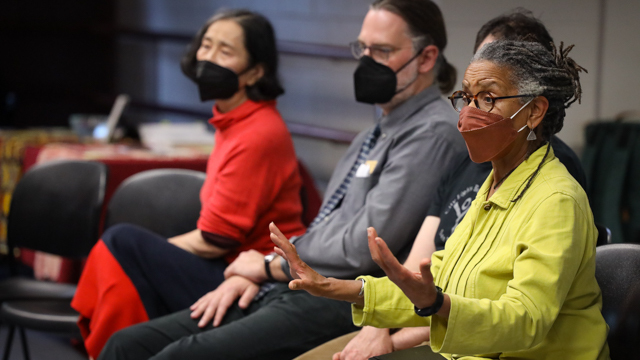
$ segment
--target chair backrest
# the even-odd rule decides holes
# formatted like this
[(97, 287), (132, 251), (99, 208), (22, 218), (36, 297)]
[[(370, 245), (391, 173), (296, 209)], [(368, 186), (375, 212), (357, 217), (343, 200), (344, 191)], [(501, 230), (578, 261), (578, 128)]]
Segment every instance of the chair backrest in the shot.
[(612, 237), (610, 229), (605, 226), (596, 223), (596, 227), (598, 231), (597, 243), (596, 246), (606, 245), (607, 244), (611, 244), (612, 240)]
[[(640, 303), (634, 303), (630, 301), (639, 288), (640, 282), (640, 244), (611, 244), (596, 247), (596, 278), (602, 291), (603, 303), (602, 315), (611, 329), (609, 337), (610, 348), (613, 359), (617, 358), (631, 347), (637, 348), (635, 336), (632, 341), (628, 343), (620, 341), (620, 336), (613, 335), (620, 333), (619, 328), (628, 326), (624, 322), (632, 322), (639, 319), (628, 319), (624, 314), (634, 313), (639, 314)], [(636, 331), (640, 329), (636, 322)]]
[(322, 199), (315, 185), (314, 179), (304, 164), (299, 159), (298, 162), (299, 170), (302, 180), (302, 184), (300, 193), (303, 209), (302, 220), (304, 225), (307, 226), (314, 220), (318, 213), (322, 204)]
[(99, 237), (100, 216), (107, 180), (108, 169), (105, 164), (89, 161), (55, 161), (32, 167), (21, 179), (13, 192), (8, 219), (8, 242), (11, 247), (23, 247), (67, 257), (83, 257), (87, 255)]
[(157, 169), (140, 172), (126, 179), (117, 189), (109, 202), (105, 224), (105, 229), (119, 223), (129, 223), (138, 225), (165, 237), (170, 237), (195, 230), (201, 207), (199, 194), (205, 178), (205, 173), (197, 171), (180, 169)]

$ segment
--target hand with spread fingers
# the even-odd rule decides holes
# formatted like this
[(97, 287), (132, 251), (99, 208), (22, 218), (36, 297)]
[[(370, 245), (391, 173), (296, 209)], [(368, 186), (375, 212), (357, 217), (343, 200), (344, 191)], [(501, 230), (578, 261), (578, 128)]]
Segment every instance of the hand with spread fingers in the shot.
[(294, 279), (289, 284), (290, 289), (295, 290), (305, 290), (315, 296), (323, 296), (327, 282), (327, 278), (319, 274), (300, 259), (295, 247), (281, 232), (273, 222), (269, 226), (271, 232), (270, 237), (276, 246), (274, 249), (276, 253), (289, 262), (291, 275)]
[(275, 251), (289, 263), (291, 275), (294, 279), (289, 284), (289, 288), (293, 290), (304, 290), (315, 296), (325, 297), (333, 299), (347, 301), (363, 305), (363, 297), (359, 296), (362, 284), (360, 280), (341, 280), (333, 278), (327, 278), (319, 274), (305, 263), (299, 256), (294, 245), (284, 236), (273, 222), (269, 226), (271, 232), (270, 236), (275, 245)]
[(387, 246), (383, 239), (377, 236), (376, 230), (372, 227), (367, 229), (368, 235), (368, 243), (372, 258), (383, 270), (391, 281), (395, 283), (418, 308), (425, 308), (433, 305), (436, 299), (437, 292), (430, 269), (432, 261), (428, 258), (423, 259), (420, 263), (420, 273), (412, 272), (400, 263)]

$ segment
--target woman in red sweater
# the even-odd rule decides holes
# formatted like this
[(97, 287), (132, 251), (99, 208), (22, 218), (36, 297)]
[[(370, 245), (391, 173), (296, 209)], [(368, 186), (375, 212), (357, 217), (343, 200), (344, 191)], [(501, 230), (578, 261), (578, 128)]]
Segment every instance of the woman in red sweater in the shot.
[(200, 194), (202, 207), (196, 230), (168, 239), (133, 225), (117, 225), (107, 230), (91, 252), (71, 306), (81, 313), (79, 323), (89, 356), (96, 359), (110, 335), (122, 328), (189, 307), (202, 296), (218, 286), (224, 279), (223, 270), (240, 252), (253, 249), (268, 255), (273, 247), (269, 238), (268, 223), (277, 222), (288, 237), (305, 233), (301, 219), (302, 209), (300, 198), (301, 179), (290, 135), (276, 108), (275, 98), (284, 92), (277, 78), (277, 53), (272, 25), (263, 16), (244, 10), (227, 10), (215, 14), (197, 34), (181, 63), (182, 71), (197, 84), (202, 101), (215, 100), (211, 124), (216, 128), (214, 149), (209, 159), (206, 179)]

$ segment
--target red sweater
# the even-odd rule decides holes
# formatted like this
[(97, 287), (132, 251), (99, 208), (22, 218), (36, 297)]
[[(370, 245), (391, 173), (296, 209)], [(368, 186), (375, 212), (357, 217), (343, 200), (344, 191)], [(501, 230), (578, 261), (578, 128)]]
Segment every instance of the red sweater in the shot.
[(255, 102), (248, 100), (236, 108), (226, 113), (220, 113), (214, 105), (213, 112), (214, 116), (208, 121), (216, 128), (214, 149), (208, 162), (206, 179), (200, 194), (202, 206), (200, 217), (197, 224), (198, 229), (236, 240), (238, 244), (225, 255), (225, 261), (232, 262), (241, 251), (254, 249), (265, 254), (272, 252), (274, 246), (269, 237), (268, 223), (274, 221), (287, 237), (304, 233), (305, 229), (301, 219), (302, 209), (300, 193), (302, 183), (293, 144), (289, 132), (275, 106), (275, 101)]

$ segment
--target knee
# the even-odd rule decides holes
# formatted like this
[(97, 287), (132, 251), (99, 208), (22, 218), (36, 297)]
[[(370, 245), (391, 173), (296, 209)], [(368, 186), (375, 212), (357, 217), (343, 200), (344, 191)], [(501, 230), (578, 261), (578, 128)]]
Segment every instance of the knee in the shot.
[(156, 235), (145, 229), (136, 225), (126, 223), (122, 223), (110, 227), (103, 233), (102, 240), (108, 247), (121, 249), (135, 246), (145, 239), (152, 235)]
[(111, 336), (102, 350), (98, 359), (99, 360), (122, 359), (131, 359), (131, 355), (137, 353), (134, 349), (139, 346), (135, 336), (133, 334), (129, 334), (129, 329), (127, 328), (117, 332)]
[[(192, 335), (191, 336), (187, 336), (168, 345), (152, 358), (149, 360), (170, 360), (193, 359), (208, 359), (215, 355), (217, 356), (222, 355), (213, 350), (210, 344), (202, 344), (194, 340), (198, 336)], [(223, 355), (221, 358), (225, 358)]]

